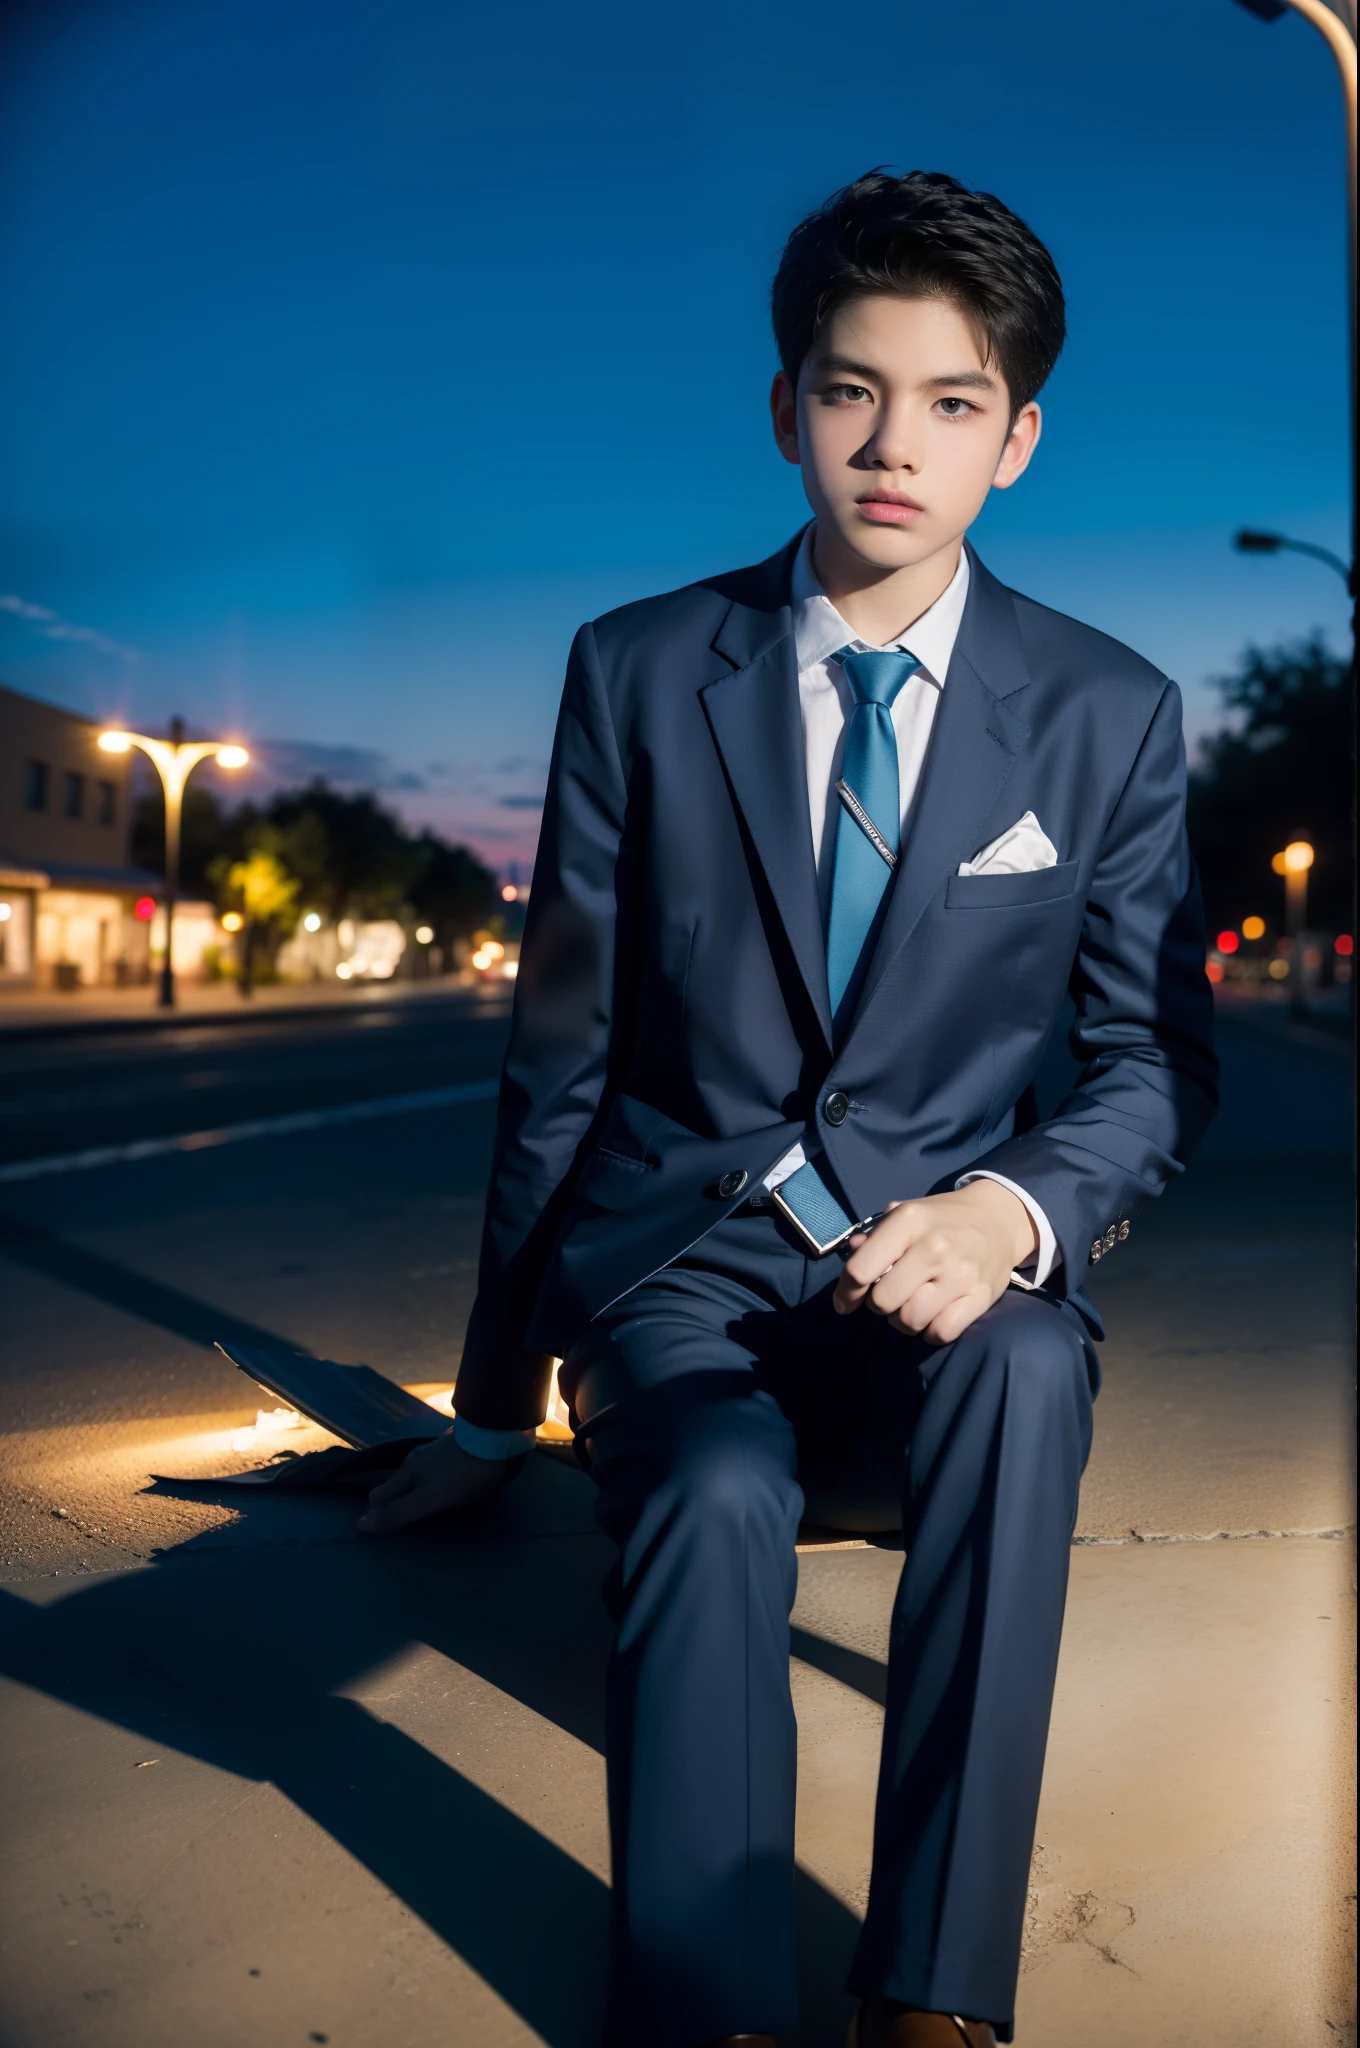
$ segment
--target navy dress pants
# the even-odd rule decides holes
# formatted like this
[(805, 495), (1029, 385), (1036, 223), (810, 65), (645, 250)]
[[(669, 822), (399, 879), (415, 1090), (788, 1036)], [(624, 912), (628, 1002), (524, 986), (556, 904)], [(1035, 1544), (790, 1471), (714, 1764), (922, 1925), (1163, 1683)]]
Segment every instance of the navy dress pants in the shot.
[(614, 1900), (606, 2041), (683, 2048), (728, 2033), (796, 2026), (793, 1875), (797, 1736), (789, 1686), (789, 1616), (796, 1589), (795, 1537), (802, 1517), (865, 1533), (901, 1528), (906, 1556), (893, 1614), (870, 1900), (847, 1988), (987, 2021), (1009, 2042), (1032, 1845), (1078, 1497), (1099, 1377), (1091, 1340), (1075, 1310), (1013, 1288), (951, 1346), (931, 1347), (866, 1310), (842, 1319), (830, 1307), (840, 1259), (808, 1260), (771, 1211), (728, 1218), (687, 1255), (604, 1311), (568, 1356), (561, 1378), (598, 1493), (598, 1517), (619, 1548), (605, 1594), (618, 1629), (607, 1678), (607, 1755)]

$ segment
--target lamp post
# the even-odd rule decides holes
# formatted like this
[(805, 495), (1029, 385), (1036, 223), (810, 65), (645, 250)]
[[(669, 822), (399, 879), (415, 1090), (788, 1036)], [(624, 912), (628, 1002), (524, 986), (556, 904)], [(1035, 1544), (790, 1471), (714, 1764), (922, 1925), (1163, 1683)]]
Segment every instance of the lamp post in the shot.
[(174, 1007), (175, 995), (172, 960), (172, 927), (175, 902), (179, 885), (182, 801), (185, 784), (194, 767), (206, 757), (215, 757), (219, 765), (230, 770), (246, 766), (250, 755), (237, 744), (209, 741), (185, 742), (183, 720), (177, 717), (171, 721), (169, 741), (125, 731), (102, 732), (98, 744), (106, 753), (125, 754), (135, 747), (147, 754), (159, 773), (165, 799), (165, 951), (158, 996), (159, 1007)]
[[(1336, 0), (1335, 7), (1322, 0), (1236, 0), (1239, 5), (1262, 21), (1274, 22), (1292, 10), (1308, 21), (1326, 41), (1338, 67), (1345, 105), (1347, 148), (1347, 189), (1350, 355), (1351, 389), (1354, 393), (1357, 363), (1355, 294), (1356, 290), (1357, 60), (1355, 0)], [(1355, 551), (1360, 518), (1357, 508), (1357, 470), (1355, 448), (1351, 445), (1352, 547)], [(1343, 569), (1352, 597), (1356, 594), (1353, 576)]]
[[(1305, 18), (1326, 41), (1338, 68), (1345, 107), (1347, 161), (1346, 176), (1350, 390), (1352, 395), (1351, 488), (1351, 549), (1353, 558), (1360, 543), (1360, 477), (1354, 439), (1354, 412), (1357, 365), (1356, 293), (1357, 281), (1357, 79), (1356, 0), (1266, 0), (1236, 0), (1240, 6), (1265, 22), (1274, 22), (1291, 10)], [(1351, 669), (1352, 753), (1354, 757), (1356, 657), (1360, 647), (1360, 596), (1354, 566), (1348, 572), (1332, 553), (1305, 544), (1285, 542), (1284, 537), (1239, 534), (1235, 543), (1246, 551), (1273, 552), (1284, 546), (1319, 555), (1342, 572), (1352, 599), (1352, 665)], [(1302, 1013), (1301, 962), (1294, 963), (1291, 986), (1295, 1015)], [(1350, 992), (1351, 1016), (1355, 1016), (1356, 986), (1353, 979)], [(1301, 888), (1306, 891), (1306, 865), (1301, 872)]]
[(1234, 534), (1232, 544), (1235, 550), (1242, 553), (1272, 555), (1282, 551), (1296, 552), (1324, 562), (1338, 573), (1352, 596), (1356, 594), (1355, 568), (1348, 568), (1344, 561), (1332, 551), (1318, 544), (1297, 540), (1272, 532), (1250, 529), (1240, 529)]
[(1308, 873), (1314, 862), (1315, 852), (1311, 843), (1300, 840), (1291, 843), (1272, 859), (1273, 870), (1284, 877), (1286, 896), (1286, 928), (1291, 939), (1290, 974), (1291, 1011), (1296, 1019), (1305, 1016), (1302, 948), (1306, 925)]

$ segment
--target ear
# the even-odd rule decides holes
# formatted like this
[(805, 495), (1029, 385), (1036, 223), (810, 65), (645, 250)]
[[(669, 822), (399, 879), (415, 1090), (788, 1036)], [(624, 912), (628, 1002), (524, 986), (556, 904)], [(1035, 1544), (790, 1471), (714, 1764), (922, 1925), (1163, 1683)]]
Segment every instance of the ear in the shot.
[(1042, 428), (1042, 416), (1038, 404), (1032, 401), (1020, 410), (1012, 426), (993, 478), (993, 488), (1008, 489), (1025, 471), (1039, 442)]
[(771, 421), (775, 440), (780, 452), (786, 461), (796, 466), (801, 462), (798, 433), (796, 392), (786, 373), (781, 369), (774, 378), (770, 396)]

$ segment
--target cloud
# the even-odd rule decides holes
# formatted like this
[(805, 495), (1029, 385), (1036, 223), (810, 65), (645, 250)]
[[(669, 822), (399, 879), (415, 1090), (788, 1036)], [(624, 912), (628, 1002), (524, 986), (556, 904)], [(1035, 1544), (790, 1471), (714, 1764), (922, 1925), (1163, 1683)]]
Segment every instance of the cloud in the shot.
[(0, 610), (26, 622), (44, 637), (52, 640), (87, 645), (98, 652), (131, 662), (141, 660), (140, 651), (116, 641), (92, 628), (68, 622), (47, 607), (35, 604), (13, 594), (0, 594)]
[(321, 779), (337, 787), (378, 791), (421, 790), (426, 786), (421, 776), (397, 768), (385, 754), (373, 749), (298, 740), (252, 742), (251, 751), (254, 763), (263, 770), (271, 782), (293, 786)]
[(496, 799), (501, 808), (524, 810), (541, 810), (544, 802), (543, 795), (523, 794), (508, 794)]

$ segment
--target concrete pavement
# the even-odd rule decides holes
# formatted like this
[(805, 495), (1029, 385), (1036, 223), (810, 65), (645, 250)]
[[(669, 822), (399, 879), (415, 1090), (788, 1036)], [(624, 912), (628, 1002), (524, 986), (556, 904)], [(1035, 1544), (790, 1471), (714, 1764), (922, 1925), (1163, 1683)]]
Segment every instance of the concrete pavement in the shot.
[[(593, 2042), (607, 1894), (599, 1681), (607, 1634), (596, 1587), (607, 1558), (581, 1475), (547, 1459), (478, 1522), (363, 1545), (343, 1499), (235, 1499), (210, 1489), (147, 1490), (149, 1472), (239, 1468), (230, 1440), (264, 1403), (207, 1344), (224, 1318), (425, 1384), (449, 1380), (469, 1290), (491, 1109), (472, 1105), (413, 1123), (407, 1118), (9, 1188), (0, 1209), (7, 1442), (0, 1547), (0, 1751), (7, 1759), (0, 2039), (16, 2048), (229, 2048), (325, 2040), (345, 2048)], [(1082, 1510), (1035, 1868), (1018, 2038), (1048, 2048), (1336, 2044), (1353, 2038), (1348, 1969), (1351, 1541), (1347, 1069), (1336, 1051), (1230, 1024), (1224, 1037), (1230, 1103), (1203, 1160), (1096, 1276), (1111, 1335)], [(795, 1620), (804, 2014), (798, 2048), (831, 2048), (847, 2011), (838, 1983), (863, 1902), (894, 1552), (844, 1547), (804, 1555)]]

